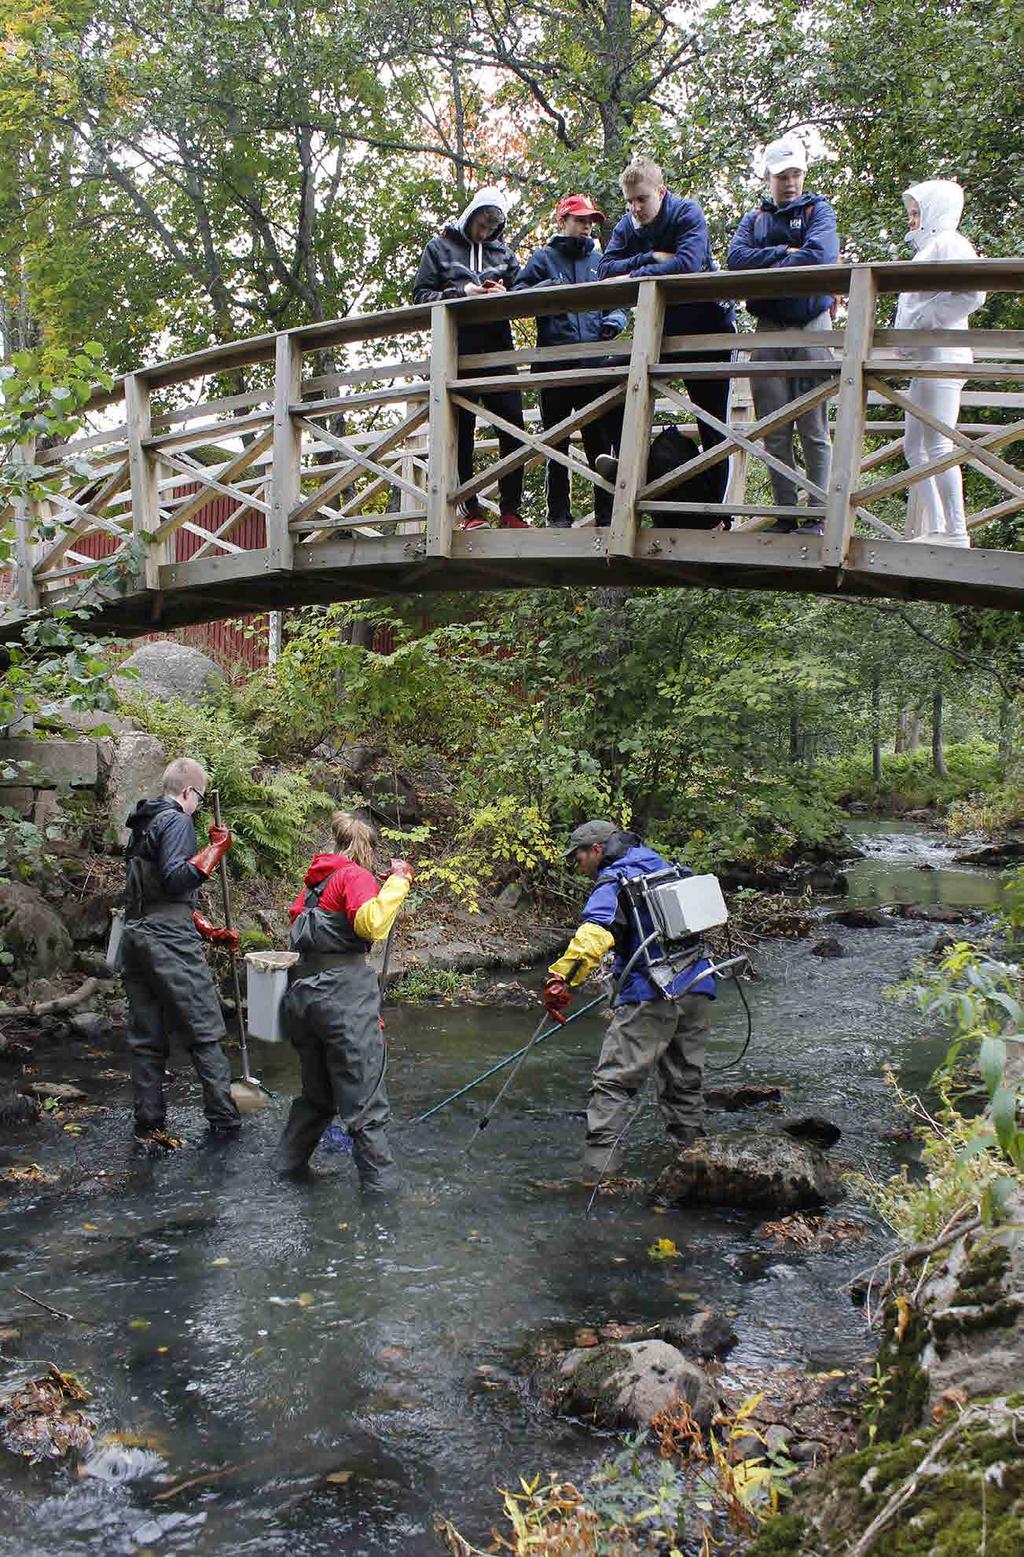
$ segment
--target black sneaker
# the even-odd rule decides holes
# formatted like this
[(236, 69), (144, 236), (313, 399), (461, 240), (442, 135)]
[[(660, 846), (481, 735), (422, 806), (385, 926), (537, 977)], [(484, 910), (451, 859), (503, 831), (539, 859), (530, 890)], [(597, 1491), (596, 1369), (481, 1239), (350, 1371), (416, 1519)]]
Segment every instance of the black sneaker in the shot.
[(547, 528), (571, 528), (575, 523), (575, 517), (570, 513), (557, 516), (550, 516), (547, 521)]
[(601, 476), (610, 481), (614, 481), (617, 475), (618, 457), (611, 454), (601, 454), (596, 457), (593, 463), (593, 467)]

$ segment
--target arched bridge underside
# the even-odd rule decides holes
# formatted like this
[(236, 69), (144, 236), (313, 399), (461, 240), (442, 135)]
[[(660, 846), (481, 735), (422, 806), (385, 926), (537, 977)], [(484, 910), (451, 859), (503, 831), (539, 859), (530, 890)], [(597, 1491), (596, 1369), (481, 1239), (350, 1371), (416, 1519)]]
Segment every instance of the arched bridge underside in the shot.
[[(62, 447), (25, 453), (52, 473), (51, 490), (16, 511), (18, 578), (0, 633), (10, 636), (27, 614), (87, 595), (100, 603), (98, 625), (127, 636), (251, 611), (380, 594), (574, 585), (720, 587), (937, 600), (1014, 610), (1024, 602), (1024, 552), (1011, 549), (1024, 502), (1024, 472), (1015, 461), (1024, 432), (1024, 330), (894, 331), (878, 323), (900, 290), (986, 290), (992, 298), (1024, 290), (1024, 260), (926, 266), (901, 264), (732, 273), (540, 290), (355, 317), (219, 347), (131, 374), (90, 407), (88, 431)], [(815, 294), (833, 292), (844, 304), (822, 360), (800, 363), (800, 393), (765, 417), (752, 412), (749, 385), (757, 376), (784, 376), (786, 348), (807, 345), (807, 335), (785, 327), (735, 335), (672, 335), (665, 314), (678, 302)], [(564, 465), (576, 485), (576, 529), (459, 529), (459, 506), (474, 497), (493, 515), (501, 476), (549, 461)], [(798, 505), (776, 506), (769, 475), (781, 466), (763, 440), (821, 403), (829, 407), (833, 454), (827, 491), (797, 470)], [(951, 426), (921, 411), (942, 451), (908, 470), (902, 442), (908, 382), (931, 378), (964, 382), (959, 418)], [(909, 542), (922, 526), (921, 480), (955, 466), (963, 467), (972, 548)], [(595, 307), (632, 309), (632, 330), (595, 357), (595, 345), (535, 348), (534, 317)], [(602, 416), (619, 430), (621, 456), (612, 481), (592, 470), (577, 442), (582, 428)], [(652, 477), (647, 460), (653, 434), (671, 422), (700, 441), (673, 470)], [(487, 319), (512, 320), (515, 349), (460, 354), (459, 328)], [(536, 409), (539, 390), (578, 389), (577, 409), (545, 431)], [(708, 377), (732, 381), (730, 413), (719, 421), (694, 402)], [(458, 477), (458, 417), (476, 414), (474, 471)], [(729, 472), (721, 502), (708, 502), (698, 479)], [(609, 494), (610, 525), (593, 526), (594, 488)], [(973, 363), (943, 361), (935, 349), (970, 343)], [(509, 390), (522, 394), (523, 425), (508, 410)], [(778, 522), (800, 522), (799, 533), (772, 533)]]

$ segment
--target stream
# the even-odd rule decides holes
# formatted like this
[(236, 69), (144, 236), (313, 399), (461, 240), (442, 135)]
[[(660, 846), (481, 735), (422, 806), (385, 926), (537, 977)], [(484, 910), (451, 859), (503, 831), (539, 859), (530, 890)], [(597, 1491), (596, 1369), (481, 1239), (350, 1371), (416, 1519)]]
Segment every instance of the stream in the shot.
[[(17, 1310), (23, 1334), (0, 1358), (0, 1383), (26, 1359), (55, 1362), (87, 1383), (99, 1431), (159, 1455), (147, 1476), (114, 1482), (33, 1467), (5, 1456), (0, 1492), (0, 1557), (78, 1557), (149, 1552), (425, 1557), (438, 1551), (430, 1516), (440, 1509), (471, 1539), (484, 1542), (501, 1506), (495, 1488), (541, 1471), (584, 1479), (610, 1440), (548, 1414), (530, 1390), (521, 1361), (541, 1338), (608, 1321), (644, 1322), (704, 1305), (726, 1310), (740, 1338), (728, 1367), (791, 1365), (803, 1371), (857, 1368), (873, 1349), (842, 1283), (887, 1247), (887, 1233), (853, 1196), (839, 1210), (872, 1223), (867, 1240), (826, 1253), (793, 1252), (755, 1237), (758, 1218), (738, 1212), (657, 1213), (632, 1194), (600, 1196), (588, 1220), (584, 1190), (571, 1182), (582, 1141), (587, 1084), (604, 1025), (589, 1015), (538, 1050), (469, 1156), (464, 1149), (500, 1077), (423, 1124), (395, 1128), (406, 1191), (392, 1205), (362, 1202), (349, 1158), (318, 1152), (315, 1184), (278, 1183), (268, 1164), (298, 1073), (289, 1048), (254, 1044), (254, 1068), (275, 1094), (273, 1106), (247, 1120), (241, 1142), (140, 1162), (130, 1146), (129, 1087), (97, 1073), (124, 1060), (40, 1052), (39, 1074), (77, 1081), (104, 1105), (76, 1141), (44, 1125), (14, 1133), (0, 1150), (0, 1163), (61, 1160), (111, 1175), (59, 1193), (13, 1193), (0, 1200), (0, 1320)], [(901, 1122), (882, 1071), (892, 1065), (908, 1087), (924, 1087), (943, 1050), (942, 1036), (924, 1037), (914, 1007), (882, 997), (933, 944), (941, 926), (900, 920), (869, 932), (829, 925), (848, 955), (830, 961), (811, 955), (812, 940), (766, 944), (756, 956), (761, 980), (748, 986), (755, 1037), (741, 1066), (711, 1080), (778, 1083), (789, 1114), (825, 1114), (843, 1128), (836, 1158), (886, 1177), (911, 1151), (887, 1135)], [(527, 1039), (536, 1022), (532, 1011), (405, 1006), (387, 1011), (392, 1111), (405, 1122)], [(855, 820), (849, 830), (866, 855), (850, 868), (849, 905), (926, 901), (994, 909), (1000, 885), (994, 873), (954, 866), (949, 848), (923, 826)], [(746, 1018), (730, 985), (716, 1003), (710, 1065), (724, 1065), (743, 1045)], [(186, 1060), (172, 1058), (171, 1120), (178, 1133), (200, 1142), (203, 1124)], [(665, 1157), (652, 1109), (635, 1124), (627, 1172), (649, 1177)], [(62, 1322), (16, 1298), (15, 1285), (76, 1316)], [(676, 1241), (680, 1259), (653, 1263), (647, 1248), (664, 1236)], [(709, 1130), (740, 1127), (764, 1112), (709, 1116)]]

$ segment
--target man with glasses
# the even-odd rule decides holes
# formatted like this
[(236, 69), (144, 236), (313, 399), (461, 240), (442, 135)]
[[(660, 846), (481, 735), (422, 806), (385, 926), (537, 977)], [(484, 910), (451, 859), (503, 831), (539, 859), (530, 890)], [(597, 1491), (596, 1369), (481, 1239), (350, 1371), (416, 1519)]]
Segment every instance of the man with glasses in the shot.
[(129, 1006), (128, 1042), (131, 1055), (136, 1140), (145, 1145), (162, 1135), (165, 1121), (164, 1076), (171, 1036), (177, 1034), (188, 1051), (202, 1087), (205, 1112), (213, 1138), (234, 1138), (240, 1130), (240, 1114), (230, 1092), (230, 1066), (221, 1044), (225, 1027), (217, 993), (203, 950), (202, 939), (237, 949), (238, 931), (216, 927), (195, 909), (200, 889), (233, 844), (228, 827), (210, 825), (208, 845), (198, 850), (194, 818), (205, 802), (209, 777), (198, 762), (181, 757), (165, 768), (162, 797), (140, 801), (126, 821), (131, 835), (126, 851), (125, 921), (120, 970)]
[[(556, 206), (557, 232), (531, 255), (519, 275), (514, 290), (596, 282), (601, 252), (593, 236), (594, 226), (604, 221), (604, 215), (585, 194), (570, 194)], [(591, 308), (537, 318), (537, 345), (543, 347), (609, 341), (622, 332), (627, 318), (623, 310)], [(541, 422), (547, 430), (604, 394), (612, 385), (611, 381), (596, 385), (587, 382), (540, 390)], [(565, 465), (549, 459), (546, 469), (548, 527), (570, 528), (574, 522), (571, 507), (571, 473)], [(609, 454), (619, 441), (622, 419), (621, 407), (587, 423), (580, 432), (588, 463), (593, 467), (600, 456)], [(600, 487), (593, 490), (597, 525), (609, 525), (613, 495)], [(580, 359), (565, 365), (572, 370), (602, 366), (601, 357)]]

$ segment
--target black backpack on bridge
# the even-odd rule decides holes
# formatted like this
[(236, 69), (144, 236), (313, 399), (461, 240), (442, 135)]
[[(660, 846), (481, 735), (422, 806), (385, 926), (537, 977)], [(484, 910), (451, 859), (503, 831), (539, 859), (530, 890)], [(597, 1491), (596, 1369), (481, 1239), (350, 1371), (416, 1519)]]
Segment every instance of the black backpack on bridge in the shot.
[[(653, 481), (698, 455), (700, 450), (696, 442), (673, 425), (662, 428), (651, 443), (647, 469), (647, 482)], [(685, 479), (657, 494), (666, 501), (679, 502), (718, 503), (720, 474), (716, 467)], [(654, 510), (649, 515), (651, 526), (657, 528), (693, 528), (712, 529), (721, 523), (728, 530), (732, 520), (717, 513), (676, 513)]]

